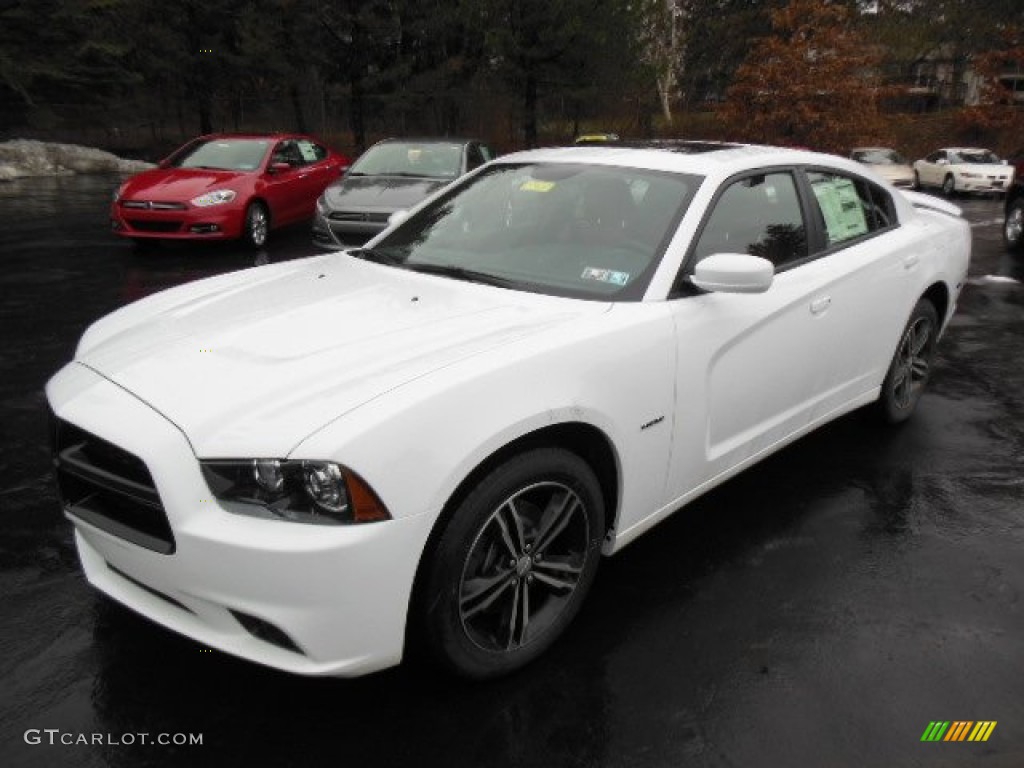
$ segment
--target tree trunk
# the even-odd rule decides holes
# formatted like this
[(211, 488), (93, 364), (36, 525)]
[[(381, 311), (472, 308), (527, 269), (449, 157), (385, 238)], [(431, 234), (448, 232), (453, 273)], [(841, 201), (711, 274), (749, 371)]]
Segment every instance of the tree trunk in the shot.
[(523, 128), (525, 147), (532, 148), (537, 146), (538, 133), (537, 128), (537, 112), (538, 88), (535, 75), (531, 72), (526, 75), (524, 91), (524, 107)]
[(289, 94), (293, 110), (297, 132), (302, 133), (309, 133), (303, 107), (300, 90), (296, 82), (292, 82), (289, 89)]

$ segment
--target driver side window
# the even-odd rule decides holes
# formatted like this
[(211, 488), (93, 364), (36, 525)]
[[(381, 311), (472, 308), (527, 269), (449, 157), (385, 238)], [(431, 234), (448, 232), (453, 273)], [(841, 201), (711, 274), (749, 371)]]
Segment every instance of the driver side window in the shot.
[(730, 183), (718, 199), (702, 230), (694, 250), (694, 263), (716, 253), (731, 253), (748, 254), (766, 258), (778, 268), (808, 256), (807, 232), (793, 176), (788, 171), (753, 175)]

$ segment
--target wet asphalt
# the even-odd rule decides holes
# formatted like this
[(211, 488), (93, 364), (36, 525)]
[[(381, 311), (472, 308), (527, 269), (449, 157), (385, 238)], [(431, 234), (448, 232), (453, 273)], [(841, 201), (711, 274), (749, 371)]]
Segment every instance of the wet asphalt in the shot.
[[(696, 502), (605, 563), (579, 620), (545, 658), (514, 677), (485, 685), (456, 682), (409, 665), (357, 680), (312, 680), (289, 676), (212, 652), (128, 612), (90, 589), (78, 568), (69, 525), (60, 514), (50, 474), (42, 384), (70, 357), (79, 335), (92, 320), (124, 303), (174, 283), (314, 252), (304, 226), (276, 235), (262, 255), (232, 246), (172, 246), (142, 256), (107, 232), (106, 209), (116, 178), (25, 179), (0, 188), (0, 766), (501, 766), (677, 768), (687, 766), (1023, 766), (1024, 755), (1024, 284), (1024, 262), (1004, 255), (1000, 238), (1001, 203), (990, 200), (960, 200), (976, 236), (971, 279), (941, 349), (930, 388), (911, 423), (893, 431), (856, 412), (813, 434)], [(986, 743), (921, 743), (921, 735), (932, 720), (998, 721)], [(202, 745), (154, 745), (161, 734), (200, 734)]]

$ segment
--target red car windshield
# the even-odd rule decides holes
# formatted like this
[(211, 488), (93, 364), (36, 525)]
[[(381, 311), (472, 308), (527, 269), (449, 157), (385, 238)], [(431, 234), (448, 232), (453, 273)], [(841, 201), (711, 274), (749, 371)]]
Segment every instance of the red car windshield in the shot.
[(237, 171), (253, 171), (259, 168), (270, 146), (270, 139), (215, 139), (185, 148), (172, 158), (169, 167), (207, 169)]

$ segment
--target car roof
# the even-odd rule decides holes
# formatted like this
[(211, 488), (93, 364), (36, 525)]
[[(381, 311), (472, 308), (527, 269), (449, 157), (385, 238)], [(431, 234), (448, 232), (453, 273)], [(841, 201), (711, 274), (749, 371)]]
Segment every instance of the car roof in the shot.
[(602, 145), (587, 145), (529, 150), (504, 156), (495, 161), (501, 163), (544, 162), (574, 162), (599, 165), (622, 166), (704, 175), (726, 176), (764, 166), (821, 164), (854, 170), (863, 167), (839, 156), (810, 151), (770, 146), (713, 142), (678, 142), (664, 144)]
[(299, 138), (314, 140), (314, 137), (307, 134), (284, 132), (271, 132), (267, 133), (247, 132), (234, 133), (228, 132), (222, 132), (203, 135), (197, 138), (210, 140), (229, 139), (257, 139), (280, 140)]
[(946, 147), (940, 151), (955, 152), (990, 152), (993, 151), (986, 148), (976, 147)]
[(376, 142), (374, 146), (378, 144), (393, 143), (424, 144), (467, 144), (473, 142), (486, 143), (481, 140), (476, 138), (454, 137), (389, 137)]

